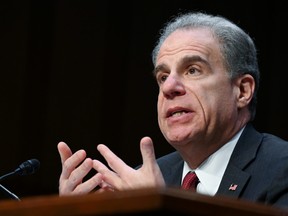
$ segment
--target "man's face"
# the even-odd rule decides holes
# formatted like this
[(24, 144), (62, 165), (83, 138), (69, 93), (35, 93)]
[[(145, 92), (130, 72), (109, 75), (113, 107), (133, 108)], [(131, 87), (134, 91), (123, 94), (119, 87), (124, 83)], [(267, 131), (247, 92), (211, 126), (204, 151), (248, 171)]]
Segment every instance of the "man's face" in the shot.
[(173, 145), (182, 145), (190, 142), (199, 143), (208, 143), (212, 140), (219, 140), (225, 134), (225, 130), (236, 120), (237, 112), (237, 103), (236, 101), (238, 90), (228, 76), (220, 50), (218, 41), (213, 36), (209, 30), (205, 29), (192, 29), (188, 30), (178, 30), (173, 33), (165, 40), (160, 49), (156, 62), (155, 73), (159, 88), (158, 103), (157, 107), (158, 111), (158, 122), (161, 130), (167, 141)]

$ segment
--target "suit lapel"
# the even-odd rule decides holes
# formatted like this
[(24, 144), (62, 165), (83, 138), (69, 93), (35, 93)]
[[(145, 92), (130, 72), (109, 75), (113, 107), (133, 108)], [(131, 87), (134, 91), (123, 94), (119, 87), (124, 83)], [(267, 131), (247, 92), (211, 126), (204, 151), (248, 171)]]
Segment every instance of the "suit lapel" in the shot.
[(183, 166), (184, 162), (180, 155), (176, 150), (175, 152), (171, 153), (168, 155), (161, 158), (160, 161), (158, 158), (158, 163), (160, 167), (162, 173), (167, 186), (172, 187), (177, 187), (181, 185), (182, 176)]
[(180, 186), (181, 184), (182, 178), (182, 174), (184, 161), (182, 159), (175, 163), (175, 165), (171, 166), (170, 172), (167, 172), (166, 177), (167, 175), (167, 179), (166, 184), (169, 185), (176, 185)]
[(248, 182), (250, 178), (250, 174), (245, 172), (245, 168), (250, 165), (255, 157), (256, 157), (257, 151), (262, 140), (262, 135), (254, 129), (252, 125), (248, 124), (244, 130), (238, 141), (232, 154), (221, 182), (218, 190), (216, 194), (221, 195), (227, 195), (235, 197), (239, 197), (245, 186)]
[(235, 197), (239, 197), (240, 194), (248, 181), (250, 177), (250, 175), (232, 164), (228, 166), (225, 172), (222, 180), (218, 190), (216, 194), (219, 195), (226, 195)]

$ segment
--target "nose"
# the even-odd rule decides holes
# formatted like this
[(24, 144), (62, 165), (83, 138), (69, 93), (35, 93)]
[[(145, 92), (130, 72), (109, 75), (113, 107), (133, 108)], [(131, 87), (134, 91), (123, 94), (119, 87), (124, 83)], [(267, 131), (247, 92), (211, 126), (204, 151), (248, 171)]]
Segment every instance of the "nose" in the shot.
[(164, 96), (171, 99), (175, 97), (176, 96), (180, 96), (185, 94), (186, 93), (184, 84), (183, 83), (180, 78), (176, 75), (172, 75), (170, 74), (162, 85), (161, 90), (162, 91)]

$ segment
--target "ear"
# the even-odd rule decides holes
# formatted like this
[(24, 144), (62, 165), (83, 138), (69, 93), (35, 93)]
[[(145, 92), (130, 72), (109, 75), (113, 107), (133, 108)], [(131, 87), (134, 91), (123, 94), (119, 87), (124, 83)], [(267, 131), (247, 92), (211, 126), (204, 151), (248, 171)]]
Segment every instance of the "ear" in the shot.
[(248, 106), (253, 96), (255, 88), (255, 81), (253, 77), (249, 74), (245, 74), (241, 76), (236, 80), (236, 81), (238, 89), (238, 93), (237, 102), (239, 108), (242, 108)]

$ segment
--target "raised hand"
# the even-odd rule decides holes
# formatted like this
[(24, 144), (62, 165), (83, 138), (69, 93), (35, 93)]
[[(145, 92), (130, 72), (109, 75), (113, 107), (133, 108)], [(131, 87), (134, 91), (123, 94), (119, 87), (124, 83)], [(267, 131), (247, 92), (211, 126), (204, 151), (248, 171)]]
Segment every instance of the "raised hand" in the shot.
[(93, 167), (93, 162), (91, 158), (86, 158), (87, 153), (83, 150), (79, 150), (73, 154), (71, 150), (67, 144), (63, 142), (59, 142), (57, 146), (61, 159), (62, 167), (62, 171), (59, 180), (59, 196), (70, 195), (75, 195), (86, 194), (94, 190), (97, 186), (102, 184), (102, 176), (99, 172), (85, 182), (83, 182), (83, 179)]
[(140, 148), (142, 156), (143, 164), (139, 169), (135, 169), (130, 167), (112, 152), (106, 145), (100, 144), (97, 147), (98, 150), (107, 162), (110, 168), (106, 166), (98, 160), (93, 160), (94, 168), (102, 175), (103, 181), (107, 183), (111, 189), (116, 190), (121, 190), (141, 188), (154, 187), (164, 187), (165, 183), (161, 172), (156, 160), (155, 156), (153, 143), (150, 137), (143, 137), (140, 142)]

